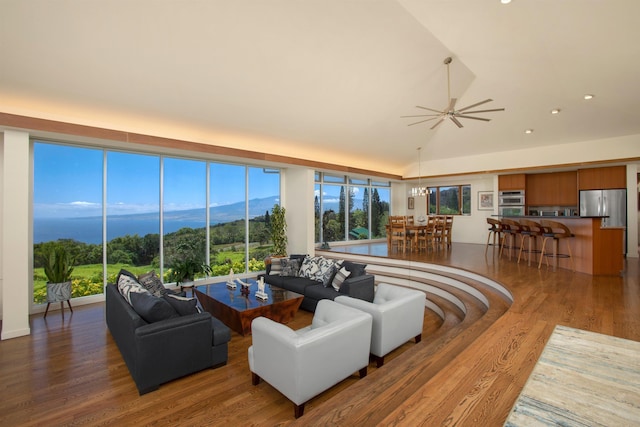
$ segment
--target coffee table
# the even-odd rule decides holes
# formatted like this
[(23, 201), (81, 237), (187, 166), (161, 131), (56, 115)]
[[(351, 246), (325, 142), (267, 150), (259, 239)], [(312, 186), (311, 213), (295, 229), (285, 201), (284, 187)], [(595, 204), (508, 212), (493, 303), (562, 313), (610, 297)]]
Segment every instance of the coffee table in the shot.
[(253, 319), (262, 316), (281, 323), (287, 323), (294, 317), (303, 299), (303, 295), (266, 284), (265, 291), (268, 295), (268, 299), (264, 301), (255, 296), (257, 289), (257, 282), (252, 279), (243, 280), (251, 284), (248, 294), (243, 294), (239, 285), (233, 290), (228, 288), (225, 282), (197, 286), (194, 288), (195, 294), (203, 308), (224, 323), (231, 329), (244, 336), (251, 333), (251, 323)]

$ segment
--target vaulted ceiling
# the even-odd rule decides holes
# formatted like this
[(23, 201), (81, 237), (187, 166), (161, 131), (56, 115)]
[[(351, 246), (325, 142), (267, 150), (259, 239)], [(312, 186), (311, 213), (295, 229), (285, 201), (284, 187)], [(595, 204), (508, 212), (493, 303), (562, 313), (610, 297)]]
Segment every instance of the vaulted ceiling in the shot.
[[(0, 111), (317, 160), (402, 175), (416, 159), (416, 149), (421, 146), (423, 159), (439, 159), (640, 134), (640, 0), (514, 0), (505, 6), (498, 0), (122, 0), (100, 1), (0, 0)], [(401, 116), (421, 113), (416, 104), (443, 110), (447, 104), (447, 75), (443, 59), (451, 55), (451, 96), (458, 98), (458, 108), (492, 97), (481, 109), (505, 107), (505, 112), (478, 114), (491, 122), (462, 119), (463, 129), (448, 120), (430, 131), (431, 122), (407, 127), (412, 121)], [(588, 102), (582, 98), (587, 92), (596, 96)], [(561, 114), (549, 113), (557, 107)]]

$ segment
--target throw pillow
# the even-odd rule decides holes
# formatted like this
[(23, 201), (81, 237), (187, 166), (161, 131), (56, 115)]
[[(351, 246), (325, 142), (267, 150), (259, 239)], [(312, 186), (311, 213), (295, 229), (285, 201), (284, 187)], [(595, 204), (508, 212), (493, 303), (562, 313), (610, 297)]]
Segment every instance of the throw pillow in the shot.
[(163, 297), (179, 315), (182, 316), (199, 313), (201, 312), (200, 308), (197, 306), (197, 302), (196, 298), (189, 298), (173, 295), (168, 294)]
[(341, 286), (346, 279), (350, 276), (351, 272), (349, 271), (344, 267), (342, 267), (335, 275), (331, 283), (333, 288), (337, 291), (339, 291)]
[(336, 271), (336, 264), (334, 260), (324, 258), (321, 256), (319, 257), (309, 257), (305, 258), (300, 268), (298, 276), (321, 282), (322, 282), (324, 286), (328, 286), (331, 282), (332, 278)]
[(283, 258), (280, 263), (282, 268), (280, 276), (290, 276), (297, 277), (299, 272), (301, 261), (297, 259)]
[(151, 272), (138, 276), (138, 282), (146, 289), (152, 294), (157, 297), (161, 297), (167, 294), (167, 290), (164, 286), (161, 279), (156, 275), (155, 270), (152, 270)]
[(366, 274), (365, 268), (368, 266), (366, 264), (362, 264), (349, 261), (344, 261), (342, 265), (349, 271), (351, 272), (351, 277), (356, 277), (364, 275), (365, 274)]
[(152, 323), (175, 317), (179, 317), (179, 315), (169, 303), (163, 299), (154, 296), (149, 293), (134, 293), (136, 292), (130, 294), (132, 306), (138, 315), (144, 319), (147, 323)]
[(318, 265), (318, 257), (312, 257), (307, 256), (304, 259), (299, 270), (298, 276), (301, 277), (312, 279), (316, 276), (319, 268)]
[(131, 294), (136, 293), (145, 293), (150, 294), (147, 290), (138, 283), (134, 276), (130, 275), (131, 273), (127, 274), (126, 270), (121, 270), (118, 276), (117, 282), (117, 286), (120, 293), (125, 299), (129, 304), (132, 304), (131, 298)]
[(281, 275), (282, 269), (282, 263), (281, 263), (284, 258), (278, 257), (274, 257), (272, 258), (271, 259), (271, 267), (269, 273), (269, 275)]

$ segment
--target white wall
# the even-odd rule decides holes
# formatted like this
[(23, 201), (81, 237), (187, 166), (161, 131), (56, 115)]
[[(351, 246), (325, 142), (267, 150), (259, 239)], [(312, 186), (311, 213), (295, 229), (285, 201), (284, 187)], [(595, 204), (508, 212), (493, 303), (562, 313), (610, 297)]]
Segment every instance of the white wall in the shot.
[(31, 147), (28, 132), (4, 131), (3, 150), (2, 205), (3, 209), (2, 220), (2, 277), (2, 292), (3, 318), (1, 340), (30, 334), (29, 316), (30, 298), (30, 282), (29, 277), (32, 273), (32, 266), (30, 261), (32, 257), (31, 232), (31, 182), (32, 170), (30, 158)]
[(283, 170), (283, 187), (282, 192), (283, 198), (282, 205), (286, 207), (287, 235), (288, 243), (287, 250), (289, 254), (313, 254), (315, 250), (314, 194), (315, 180), (314, 170), (305, 168), (293, 167)]
[[(497, 212), (497, 206), (494, 206), (494, 210), (478, 210), (478, 191), (490, 191), (494, 192), (494, 202), (497, 203), (497, 196), (498, 180), (497, 175), (470, 175), (466, 177), (459, 177), (443, 178), (422, 180), (422, 185), (432, 187), (450, 185), (471, 185), (471, 215), (455, 215), (454, 222), (452, 239), (456, 242), (469, 243), (485, 243), (487, 236), (487, 225), (486, 218)], [(417, 216), (426, 212), (426, 197), (415, 197), (415, 210), (406, 210), (407, 214)], [(413, 185), (407, 183), (405, 187), (403, 204), (406, 208), (409, 191)], [(401, 210), (399, 206), (397, 210)]]
[[(577, 164), (585, 162), (594, 162), (608, 160), (640, 158), (640, 135), (632, 135), (630, 136), (590, 141), (525, 149), (472, 156), (466, 156), (450, 159), (431, 160), (422, 162), (422, 171), (428, 171), (428, 175), (447, 175), (473, 172), (524, 168), (536, 168), (542, 166), (556, 166), (562, 164)], [(407, 171), (404, 176), (417, 176), (417, 163)]]

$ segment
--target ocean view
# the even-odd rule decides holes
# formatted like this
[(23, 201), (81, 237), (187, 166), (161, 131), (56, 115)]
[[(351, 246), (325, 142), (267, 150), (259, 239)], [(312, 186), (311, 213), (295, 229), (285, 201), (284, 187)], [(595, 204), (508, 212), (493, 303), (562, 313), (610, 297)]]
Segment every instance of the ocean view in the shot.
[[(102, 240), (102, 217), (92, 217), (90, 218), (47, 218), (34, 220), (34, 243), (38, 243), (63, 239), (70, 239), (89, 244), (100, 244)], [(109, 221), (107, 229), (107, 241), (120, 236), (137, 234), (142, 237), (148, 234), (159, 234), (159, 219), (154, 219), (131, 219), (124, 221)], [(167, 220), (164, 226), (164, 233), (171, 233), (185, 227), (196, 228), (203, 228), (205, 225), (204, 221), (174, 220)]]
[[(33, 239), (34, 243), (39, 243), (64, 239), (70, 239), (89, 244), (102, 244), (102, 217), (98, 216), (92, 217), (68, 218), (34, 218)], [(141, 238), (148, 234), (159, 234), (159, 214), (155, 213), (144, 214), (116, 215), (108, 217), (107, 228), (107, 242), (116, 237), (138, 234)], [(166, 212), (164, 216), (164, 234), (171, 233), (185, 227), (194, 228), (205, 228), (205, 209), (198, 209)], [(245, 217), (245, 205), (243, 202), (210, 208), (211, 225), (234, 221)], [(277, 200), (277, 196), (266, 198), (254, 199), (249, 202), (249, 218), (263, 215), (272, 208)], [(338, 209), (337, 203), (330, 203), (329, 209)]]

